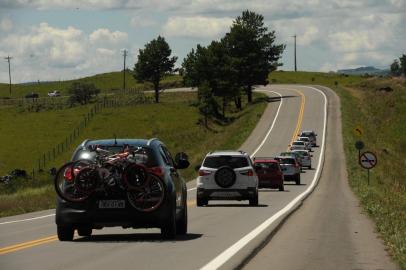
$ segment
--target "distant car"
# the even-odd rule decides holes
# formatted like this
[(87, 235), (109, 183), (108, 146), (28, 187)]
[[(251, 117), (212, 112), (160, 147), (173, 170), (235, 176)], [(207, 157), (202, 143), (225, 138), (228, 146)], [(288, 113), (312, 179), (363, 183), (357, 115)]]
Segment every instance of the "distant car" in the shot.
[(284, 178), (283, 173), (278, 161), (277, 161), (272, 158), (263, 157), (254, 158), (254, 167), (258, 177), (258, 183), (259, 188), (276, 188), (280, 191), (284, 191)]
[(275, 158), (279, 163), (282, 169), (282, 171), (284, 175), (284, 180), (287, 181), (295, 181), (296, 184), (299, 185), (301, 180), (300, 177), (301, 168), (295, 157), (291, 156), (277, 156), (279, 157), (275, 157)]
[(297, 154), (301, 156), (301, 163), (302, 167), (308, 167), (306, 168), (310, 169), (312, 168), (312, 164), (311, 159), (312, 155), (310, 155), (309, 151), (305, 150), (294, 150), (291, 152)]
[(303, 131), (299, 134), (297, 135), (300, 137), (308, 137), (312, 146), (314, 147), (317, 146), (316, 140), (317, 134), (313, 131)]
[(294, 156), (299, 164), (301, 167), (302, 165), (302, 161), (301, 163), (302, 156), (300, 154), (290, 151), (286, 152), (281, 152), (279, 156)]
[(305, 142), (301, 141), (295, 141), (290, 145), (290, 149), (291, 151), (296, 150), (308, 150), (308, 147), (307, 147)]
[(60, 96), (60, 92), (57, 90), (55, 90), (51, 92), (48, 92), (48, 96), (51, 97), (59, 97)]
[(310, 140), (310, 138), (308, 137), (299, 137), (298, 136), (297, 141), (301, 141), (305, 142), (305, 143), (307, 150), (311, 151), (312, 147)]
[(249, 155), (242, 151), (215, 151), (207, 154), (198, 172), (197, 185), (196, 202), (197, 206), (203, 206), (208, 204), (209, 200), (249, 200), (249, 204), (254, 206), (258, 205), (258, 178)]
[(30, 98), (35, 99), (33, 98), (38, 98), (39, 96), (37, 93), (33, 92), (27, 94), (26, 93), (25, 98)]

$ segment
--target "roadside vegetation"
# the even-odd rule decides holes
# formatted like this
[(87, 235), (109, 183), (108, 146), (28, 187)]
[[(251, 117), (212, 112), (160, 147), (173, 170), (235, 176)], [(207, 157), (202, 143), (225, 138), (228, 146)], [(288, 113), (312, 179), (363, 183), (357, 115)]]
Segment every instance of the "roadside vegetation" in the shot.
[[(394, 259), (399, 263), (402, 269), (406, 269), (406, 153), (406, 77), (389, 77), (351, 76), (329, 73), (299, 72), (273, 72), (270, 77), (270, 81), (274, 83), (293, 83), (323, 85), (331, 88), (339, 95), (341, 102), (343, 129), (344, 148), (346, 155), (349, 183), (352, 189), (359, 199), (364, 209), (376, 222), (376, 228), (382, 237)], [(367, 171), (358, 165), (358, 152), (354, 147), (356, 140), (362, 140), (365, 144), (365, 150), (374, 152), (378, 158), (378, 165), (370, 171), (370, 186), (367, 182)], [(362, 129), (362, 137), (354, 130), (357, 128)]]

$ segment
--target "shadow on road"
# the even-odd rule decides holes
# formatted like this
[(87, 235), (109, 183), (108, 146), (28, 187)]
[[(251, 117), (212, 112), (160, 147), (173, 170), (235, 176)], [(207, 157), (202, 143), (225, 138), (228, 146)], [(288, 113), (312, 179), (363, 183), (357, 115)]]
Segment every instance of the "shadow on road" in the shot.
[(252, 206), (248, 204), (229, 204), (217, 203), (215, 204), (211, 204), (204, 206), (207, 207), (250, 207), (254, 208), (259, 207), (268, 207), (268, 205), (262, 204), (260, 204), (256, 206)]
[(93, 235), (89, 237), (82, 237), (74, 240), (73, 242), (97, 242), (106, 243), (129, 242), (165, 242), (169, 241), (174, 242), (179, 242), (193, 240), (200, 238), (204, 235), (200, 234), (189, 233), (185, 235), (179, 235), (174, 239), (168, 240), (162, 239), (160, 233), (142, 233), (138, 234), (113, 234), (97, 235)]
[(290, 191), (285, 189), (284, 191), (280, 191), (277, 189), (259, 189), (259, 192), (272, 192), (279, 193), (286, 192), (290, 192)]
[[(268, 97), (261, 97), (256, 99), (253, 103), (256, 104), (254, 103), (259, 103), (265, 101), (269, 103), (274, 102), (279, 102), (281, 99), (281, 97), (277, 96), (279, 97), (270, 97), (266, 96)], [(299, 96), (295, 96), (287, 95), (286, 96), (282, 96), (282, 99), (287, 98), (294, 98)]]

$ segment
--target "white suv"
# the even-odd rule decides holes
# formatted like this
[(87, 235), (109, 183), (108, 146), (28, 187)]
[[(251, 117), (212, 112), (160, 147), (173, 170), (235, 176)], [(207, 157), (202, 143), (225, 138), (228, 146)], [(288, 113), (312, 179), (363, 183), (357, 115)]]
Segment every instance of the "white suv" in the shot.
[(258, 205), (258, 178), (249, 155), (242, 151), (215, 151), (207, 154), (199, 170), (199, 175), (197, 179), (197, 206), (203, 206), (207, 204), (209, 200), (249, 200), (249, 204), (254, 206)]

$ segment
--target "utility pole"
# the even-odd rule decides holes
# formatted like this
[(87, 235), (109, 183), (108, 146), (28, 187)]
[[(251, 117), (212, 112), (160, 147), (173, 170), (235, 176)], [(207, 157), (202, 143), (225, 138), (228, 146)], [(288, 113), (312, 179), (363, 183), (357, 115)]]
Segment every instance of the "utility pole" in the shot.
[(11, 77), (10, 64), (10, 60), (13, 58), (9, 56), (4, 58), (5, 59), (8, 61), (9, 77), (9, 93), (11, 97)]
[(297, 65), (296, 50), (296, 34), (292, 37), (294, 37), (294, 69), (296, 73), (297, 71)]
[(123, 90), (127, 89), (126, 88), (126, 82), (125, 78), (126, 72), (126, 62), (127, 52), (128, 52), (125, 48), (123, 51), (124, 62), (123, 77)]

